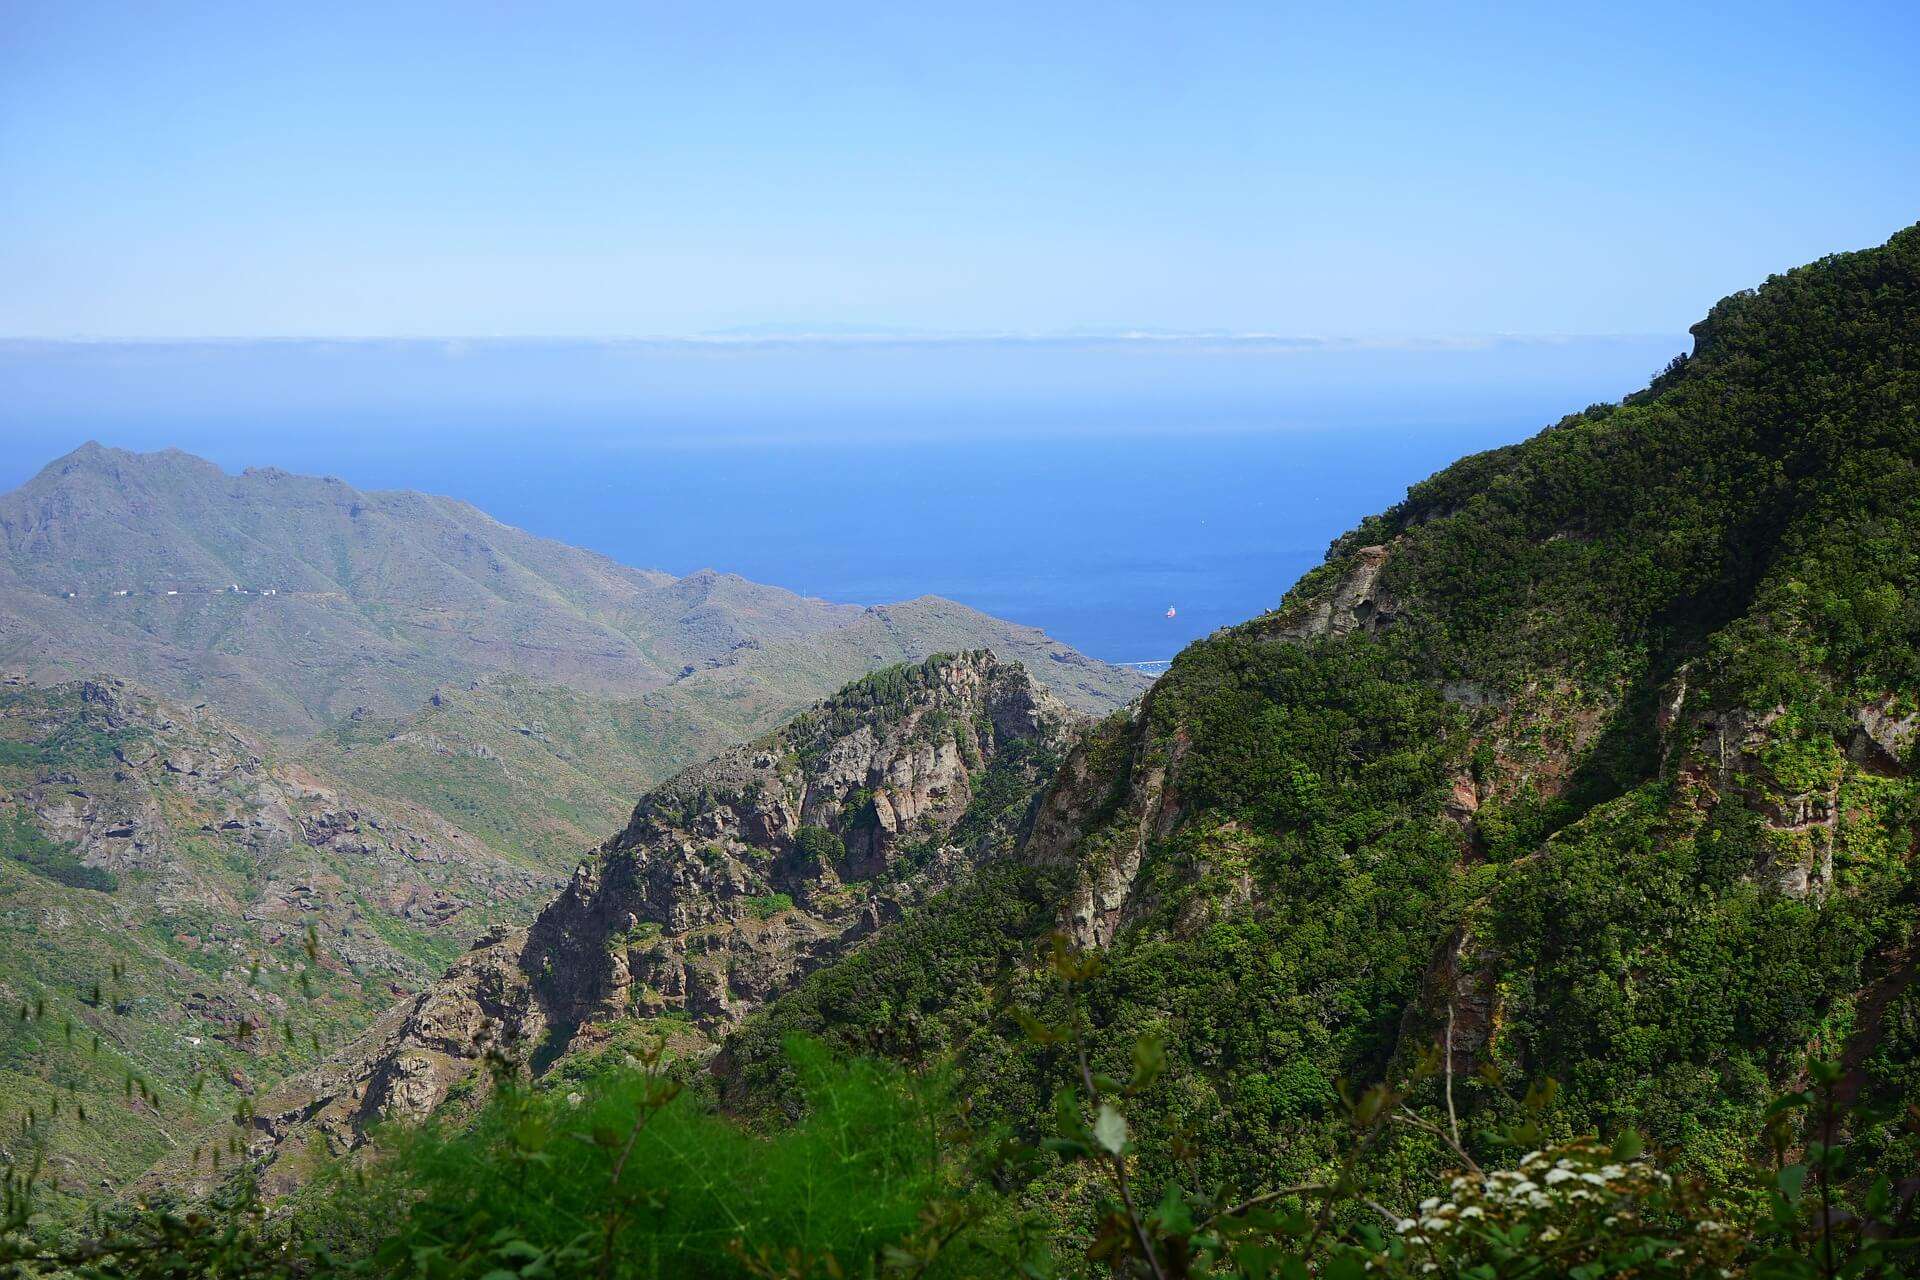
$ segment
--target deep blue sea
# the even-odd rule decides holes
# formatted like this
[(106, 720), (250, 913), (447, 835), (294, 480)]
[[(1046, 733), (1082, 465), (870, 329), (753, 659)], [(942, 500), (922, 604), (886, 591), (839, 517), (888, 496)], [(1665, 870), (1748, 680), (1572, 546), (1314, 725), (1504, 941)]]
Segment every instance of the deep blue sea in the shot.
[(1432, 343), (1309, 343), (1256, 339), (651, 342), (0, 343), (0, 490), (89, 438), (137, 450), (177, 445), (235, 470), (256, 464), (337, 476), (363, 488), (406, 487), (463, 497), (509, 523), (641, 565), (682, 573), (709, 566), (835, 600), (874, 604), (933, 592), (1041, 628), (1093, 655), (1118, 662), (1166, 659), (1191, 639), (1271, 607), (1336, 536), (1457, 456), (1519, 440), (1571, 411), (1633, 391), (1688, 341), (1653, 337)]

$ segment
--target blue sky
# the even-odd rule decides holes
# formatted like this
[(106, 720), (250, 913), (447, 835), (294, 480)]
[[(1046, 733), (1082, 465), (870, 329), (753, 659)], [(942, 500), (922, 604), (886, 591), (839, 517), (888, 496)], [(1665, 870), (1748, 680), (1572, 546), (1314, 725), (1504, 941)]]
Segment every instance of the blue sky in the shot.
[(753, 327), (1024, 334), (1113, 327), (1297, 334), (1680, 333), (1722, 294), (1825, 252), (1873, 244), (1920, 217), (1920, 5), (1776, 5), (814, 4), (112, 4), (0, 0), (0, 335), (686, 335)]

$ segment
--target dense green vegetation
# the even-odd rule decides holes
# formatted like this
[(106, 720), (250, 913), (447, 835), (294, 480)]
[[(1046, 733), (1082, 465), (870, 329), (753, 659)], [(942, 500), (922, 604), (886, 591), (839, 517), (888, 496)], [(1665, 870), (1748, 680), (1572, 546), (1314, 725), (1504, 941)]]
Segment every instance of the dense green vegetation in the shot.
[[(813, 974), (729, 1039), (720, 1060), (731, 1107), (759, 1114), (795, 1113), (803, 1106), (800, 1090), (782, 1046), (795, 1035), (830, 1038), (837, 1046), (919, 1063), (950, 1053), (969, 1035), (985, 1037), (981, 1060), (1010, 1051), (992, 1035), (996, 1017), (1005, 1012), (1006, 984), (1029, 965), (1030, 940), (1047, 933), (1062, 885), (1060, 877), (1007, 863), (990, 865), (977, 878), (936, 898), (912, 918), (913, 927), (887, 929), (846, 958)], [(1019, 1098), (1004, 1099), (1010, 1110), (1045, 1105), (1045, 1095), (1029, 1086)]]
[[(1916, 823), (1920, 806), (1911, 742), (1898, 760), (1863, 742), (1863, 708), (1896, 720), (1915, 711), (1920, 630), (1920, 236), (1915, 228), (1881, 250), (1820, 262), (1721, 304), (1698, 332), (1698, 351), (1626, 404), (1594, 407), (1522, 445), (1462, 461), (1347, 538), (1274, 614), (1191, 647), (1152, 693), (1139, 726), (1095, 744), (1089, 793), (1109, 793), (1077, 851), (1096, 870), (1131, 840), (1140, 816), (1122, 803), (1132, 783), (1164, 768), (1181, 809), (1177, 827), (1148, 840), (1109, 963), (1089, 985), (1093, 1061), (1115, 1072), (1138, 1034), (1166, 1043), (1166, 1077), (1132, 1104), (1145, 1129), (1134, 1156), (1149, 1188), (1177, 1174), (1186, 1147), (1201, 1178), (1248, 1187), (1322, 1172), (1343, 1141), (1342, 1085), (1382, 1079), (1463, 1023), (1456, 1105), (1472, 1127), (1507, 1125), (1516, 1105), (1498, 1079), (1560, 1082), (1545, 1128), (1562, 1139), (1634, 1126), (1720, 1186), (1736, 1179), (1768, 1103), (1811, 1049), (1844, 1056), (1849, 1094), (1886, 1106), (1911, 1098)], [(733, 1040), (744, 1095), (779, 1086), (754, 1074), (776, 1029), (799, 1026), (859, 1047), (927, 1046), (954, 1053), (994, 1119), (1031, 1134), (1060, 1062), (1045, 1046), (1006, 1052), (1007, 1000), (1033, 989), (1009, 959), (1054, 923), (1045, 907), (977, 929), (925, 912), (856, 958), (814, 977)], [(1356, 571), (1364, 547), (1386, 547), (1371, 624), (1329, 638), (1292, 638)], [(1383, 1185), (1407, 1188), (1447, 1164), (1447, 1152), (1390, 1143), (1373, 1155)], [(1860, 1140), (1914, 1159), (1913, 1136), (1874, 1122)], [(1020, 900), (995, 885), (947, 904), (963, 915)], [(911, 1012), (909, 1037), (860, 1009)]]
[(783, 892), (777, 892), (750, 899), (748, 905), (749, 913), (758, 919), (766, 920), (786, 911), (793, 909), (794, 901), (791, 895)]
[(843, 838), (827, 828), (815, 826), (803, 826), (798, 830), (795, 840), (796, 857), (804, 865), (817, 868), (833, 866), (844, 859), (846, 851)]
[[(1824, 1277), (1911, 1274), (1920, 1139), (1920, 760), (1920, 226), (1879, 249), (1822, 261), (1722, 302), (1696, 330), (1696, 350), (1620, 405), (1593, 406), (1520, 445), (1461, 461), (1346, 537), (1273, 613), (1190, 646), (1135, 712), (1094, 726), (1060, 771), (1034, 836), (748, 1018), (711, 1063), (557, 1071), (529, 1087), (503, 1062), (501, 1093), (472, 1128), (395, 1137), (355, 1200), (317, 1189), (307, 1213), (366, 1274), (429, 1277), (917, 1274), (1332, 1275)], [(867, 679), (785, 738), (800, 752), (875, 708), (906, 705), (936, 665)], [(1009, 776), (975, 796), (984, 821), (1003, 826), (1031, 802)], [(384, 1246), (354, 1235), (350, 1203), (383, 1205)], [(809, 826), (799, 856), (830, 860), (841, 837)]]
[[(1715, 1187), (1688, 1176), (1629, 1129), (1611, 1139), (1540, 1144), (1551, 1091), (1531, 1092), (1507, 1130), (1468, 1141), (1448, 1112), (1422, 1115), (1409, 1099), (1441, 1070), (1431, 1055), (1405, 1076), (1347, 1099), (1341, 1140), (1319, 1179), (1244, 1196), (1227, 1184), (1175, 1180), (1158, 1187), (1140, 1178), (1138, 1104), (1169, 1068), (1163, 1040), (1144, 1035), (1115, 1076), (1090, 1066), (1085, 994), (1105, 963), (1056, 937), (1046, 969), (1059, 984), (1061, 1020), (1022, 1016), (1030, 1040), (1061, 1050), (1068, 1069), (1034, 1142), (981, 1126), (975, 1100), (950, 1070), (836, 1057), (815, 1041), (791, 1037), (782, 1049), (801, 1103), (796, 1119), (746, 1126), (714, 1112), (674, 1076), (661, 1039), (642, 1045), (627, 1064), (556, 1073), (531, 1088), (510, 1059), (494, 1058), (491, 1102), (468, 1122), (386, 1131), (356, 1165), (332, 1165), (271, 1215), (244, 1163), (208, 1205), (119, 1208), (64, 1231), (34, 1216), (39, 1169), (10, 1171), (0, 1223), (0, 1266), (11, 1276), (188, 1277), (455, 1280), (623, 1280), (686, 1275), (780, 1278), (1150, 1275), (1158, 1278), (1458, 1275), (1497, 1280), (1544, 1276), (1753, 1277), (1899, 1276), (1915, 1251), (1910, 1193), (1888, 1173), (1902, 1166), (1856, 1135), (1878, 1119), (1842, 1102), (1840, 1064), (1810, 1062), (1810, 1088), (1779, 1097), (1736, 1179)], [(1372, 1157), (1404, 1128), (1450, 1153), (1453, 1171), (1416, 1204), (1378, 1177)], [(1092, 1202), (1083, 1239), (1063, 1241), (1058, 1207), (1021, 1195), (1020, 1187), (1065, 1178)], [(1535, 1148), (1501, 1166), (1479, 1163), (1470, 1147)]]
[(705, 1109), (661, 1073), (657, 1047), (643, 1050), (645, 1065), (604, 1071), (576, 1090), (531, 1092), (508, 1081), (474, 1125), (396, 1135), (380, 1180), (322, 1184), (306, 1197), (301, 1217), (338, 1252), (370, 1258), (374, 1273), (472, 1277), (494, 1274), (601, 1274), (637, 1277), (763, 1274), (792, 1258), (810, 1270), (827, 1257), (863, 1260), (914, 1235), (923, 1209), (959, 1190), (938, 1121), (952, 1112), (943, 1079), (917, 1078), (878, 1062), (837, 1063), (814, 1046), (795, 1042), (791, 1056), (805, 1089), (805, 1117), (767, 1137), (756, 1136)]

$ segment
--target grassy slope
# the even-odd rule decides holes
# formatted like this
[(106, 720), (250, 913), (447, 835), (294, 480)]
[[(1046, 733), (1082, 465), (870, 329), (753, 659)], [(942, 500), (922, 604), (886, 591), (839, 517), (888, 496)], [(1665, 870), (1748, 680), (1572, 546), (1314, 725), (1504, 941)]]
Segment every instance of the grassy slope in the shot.
[(1020, 662), (1081, 710), (1113, 707), (1133, 695), (1137, 682), (1117, 669), (1092, 663), (1032, 629), (1007, 624), (949, 601), (929, 598), (869, 611), (849, 628), (742, 650), (726, 665), (706, 667), (636, 699), (606, 700), (514, 677), (494, 677), (445, 688), (414, 715), (343, 720), (306, 751), (316, 766), (368, 793), (418, 803), (504, 852), (561, 871), (623, 823), (637, 796), (676, 771), (782, 723), (797, 710), (876, 668), (970, 647), (991, 647), (1000, 657)]
[[(139, 455), (87, 444), (0, 499), (0, 656), (45, 679), (117, 671), (176, 697), (206, 698), (243, 723), (289, 738), (309, 736), (360, 706), (382, 715), (407, 714), (441, 685), (504, 672), (594, 695), (627, 700), (701, 670), (717, 683), (757, 646), (787, 647), (788, 661), (806, 665), (808, 640), (872, 621), (869, 613), (708, 571), (681, 578), (641, 570), (501, 524), (465, 502), (408, 492), (366, 492), (340, 482), (264, 469), (229, 476), (212, 464), (178, 451)], [(950, 634), (938, 648), (976, 647), (1019, 628), (949, 605), (940, 622)], [(1089, 667), (1070, 682), (1103, 692), (1136, 692), (1143, 682), (1110, 668)], [(796, 707), (836, 687), (825, 683), (788, 700)], [(835, 636), (835, 653), (866, 642)]]
[[(129, 1177), (231, 1107), (240, 1096), (352, 1037), (395, 998), (437, 974), (492, 918), (522, 918), (549, 890), (549, 878), (512, 865), (424, 816), (381, 806), (266, 757), (217, 717), (168, 704), (129, 688), (74, 684), (52, 688), (0, 685), (0, 1003), (7, 1009), (0, 1054), (0, 1141), (16, 1145), (27, 1110), (47, 1118), (59, 1098), (60, 1116), (38, 1130), (53, 1172), (71, 1189)], [(345, 813), (338, 845), (314, 845), (301, 823)], [(442, 895), (461, 906), (445, 915), (413, 909)], [(320, 944), (317, 967), (303, 953), (309, 923)], [(311, 968), (309, 993), (300, 988), (300, 969)]]

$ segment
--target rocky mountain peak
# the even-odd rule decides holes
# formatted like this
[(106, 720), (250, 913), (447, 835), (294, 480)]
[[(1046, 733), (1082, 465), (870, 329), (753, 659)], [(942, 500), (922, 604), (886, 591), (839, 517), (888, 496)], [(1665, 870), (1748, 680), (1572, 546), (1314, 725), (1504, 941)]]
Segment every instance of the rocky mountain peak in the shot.
[(648, 1014), (682, 1009), (707, 1026), (730, 1024), (830, 954), (896, 917), (904, 908), (1012, 841), (1028, 814), (986, 810), (1009, 794), (1030, 796), (1065, 745), (1071, 715), (1025, 671), (982, 650), (879, 671), (802, 715), (782, 730), (683, 773), (642, 800), (627, 828), (589, 861), (533, 928), (529, 947), (547, 971), (570, 975), (552, 994), (567, 1023), (580, 1023), (624, 1008)]
[(410, 713), (438, 687), (506, 673), (595, 697), (628, 700), (658, 692), (700, 740), (674, 766), (770, 726), (857, 675), (895, 662), (984, 647), (1028, 663), (1041, 680), (1084, 711), (1112, 709), (1141, 692), (1145, 676), (1092, 661), (1039, 632), (929, 597), (879, 612), (805, 596), (708, 569), (684, 578), (633, 567), (501, 523), (466, 502), (408, 491), (360, 490), (340, 480), (256, 466), (235, 474), (178, 450), (139, 454), (90, 444), (54, 461), (23, 486), (0, 495), (0, 660), (45, 684), (100, 670), (131, 677), (174, 699), (206, 699), (230, 717), (283, 742), (311, 742), (357, 705), (388, 716)]
[(1076, 717), (1022, 667), (976, 650), (883, 670), (855, 682), (774, 732), (677, 775), (642, 798), (626, 828), (581, 863), (570, 882), (528, 930), (488, 935), (435, 986), (388, 1017), (349, 1055), (285, 1086), (258, 1109), (263, 1137), (276, 1144), (313, 1123), (337, 1146), (353, 1146), (366, 1125), (383, 1117), (418, 1118), (439, 1105), (456, 1082), (480, 1072), (480, 1055), (503, 1044), (539, 1063), (600, 1038), (623, 1020), (672, 1014), (713, 1036), (983, 862), (1015, 851), (1030, 824), (1037, 796), (1068, 746)]

